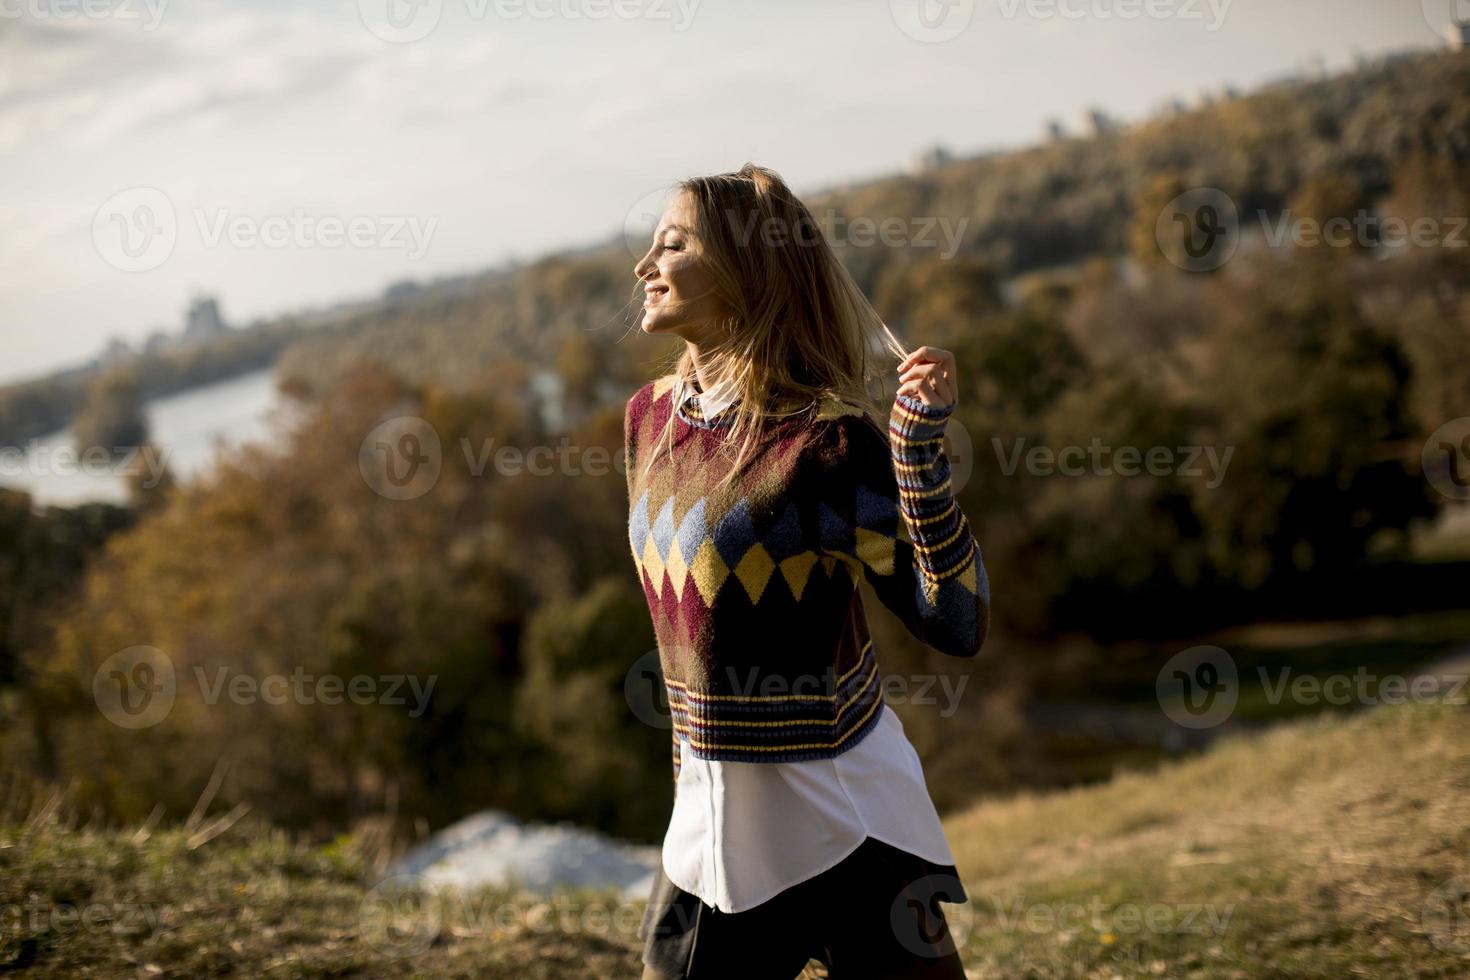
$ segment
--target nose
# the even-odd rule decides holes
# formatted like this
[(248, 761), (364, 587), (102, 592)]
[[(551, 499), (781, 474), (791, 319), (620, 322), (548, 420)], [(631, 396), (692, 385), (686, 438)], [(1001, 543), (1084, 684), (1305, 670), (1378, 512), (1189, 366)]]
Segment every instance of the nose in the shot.
[(646, 255), (635, 264), (634, 271), (635, 277), (641, 280), (646, 280), (650, 279), (657, 274), (657, 265), (651, 259), (651, 249), (650, 253)]

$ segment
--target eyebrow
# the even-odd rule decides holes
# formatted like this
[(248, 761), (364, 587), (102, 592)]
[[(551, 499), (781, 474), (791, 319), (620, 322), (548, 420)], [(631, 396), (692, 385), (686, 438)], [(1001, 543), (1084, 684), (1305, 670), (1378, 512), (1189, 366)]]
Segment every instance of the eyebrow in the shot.
[(680, 225), (673, 225), (671, 224), (657, 231), (654, 237), (658, 237), (664, 234), (673, 231), (681, 232), (687, 235), (690, 234), (688, 229)]

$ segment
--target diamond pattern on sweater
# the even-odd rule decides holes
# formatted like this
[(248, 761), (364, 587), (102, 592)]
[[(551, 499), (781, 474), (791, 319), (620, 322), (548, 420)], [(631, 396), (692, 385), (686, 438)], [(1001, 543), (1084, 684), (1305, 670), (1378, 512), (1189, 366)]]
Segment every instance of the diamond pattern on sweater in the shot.
[(712, 605), (721, 587), (733, 576), (740, 583), (752, 605), (760, 602), (777, 571), (793, 597), (799, 601), (816, 567), (830, 578), (840, 563), (846, 565), (855, 579), (861, 577), (863, 563), (880, 575), (894, 574), (899, 513), (891, 501), (863, 486), (856, 487), (856, 528), (824, 504), (819, 511), (821, 555), (804, 539), (797, 506), (789, 502), (762, 535), (758, 535), (749, 510), (749, 498), (742, 498), (718, 520), (712, 534), (706, 520), (706, 498), (700, 498), (676, 524), (673, 496), (665, 500), (651, 526), (648, 520), (649, 490), (645, 489), (630, 516), (630, 539), (636, 564), (660, 595), (666, 579), (680, 597), (690, 576), (705, 607)]

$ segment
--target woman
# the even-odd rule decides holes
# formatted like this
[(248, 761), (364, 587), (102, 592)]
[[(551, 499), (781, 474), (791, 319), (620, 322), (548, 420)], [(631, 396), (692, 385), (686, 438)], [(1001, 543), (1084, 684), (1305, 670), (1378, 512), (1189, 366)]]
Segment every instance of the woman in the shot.
[[(686, 341), (673, 372), (643, 386), (628, 403), (625, 419), (632, 552), (650, 605), (673, 722), (674, 807), (649, 908), (640, 927), (646, 979), (684, 977), (791, 978), (813, 957), (827, 964), (832, 977), (964, 977), (938, 901), (967, 901), (915, 752), (881, 696), (880, 676), (857, 585), (863, 579), (918, 638), (949, 655), (974, 657), (989, 631), (989, 587), (978, 546), (951, 492), (941, 438), (959, 390), (952, 354), (929, 346), (906, 354), (835, 257), (812, 217), (774, 172), (747, 164), (741, 171), (681, 182), (635, 271), (644, 288), (642, 330)], [(874, 351), (886, 343), (897, 359), (898, 387), (890, 408), (870, 395)]]

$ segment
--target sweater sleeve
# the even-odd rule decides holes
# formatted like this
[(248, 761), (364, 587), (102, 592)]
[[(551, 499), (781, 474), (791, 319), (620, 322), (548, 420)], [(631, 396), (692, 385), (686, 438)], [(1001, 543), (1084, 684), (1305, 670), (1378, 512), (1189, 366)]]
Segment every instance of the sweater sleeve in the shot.
[[(949, 461), (942, 447), (943, 430), (954, 405), (934, 409), (903, 393), (895, 398), (886, 435), (868, 415), (843, 415), (827, 423), (828, 429), (817, 437), (815, 516), (820, 554), (840, 559), (870, 584), (881, 602), (900, 618), (915, 637), (939, 651), (957, 657), (975, 657), (989, 632), (990, 592), (982, 556), (966, 518), (952, 494)], [(900, 519), (912, 540), (899, 537)]]

